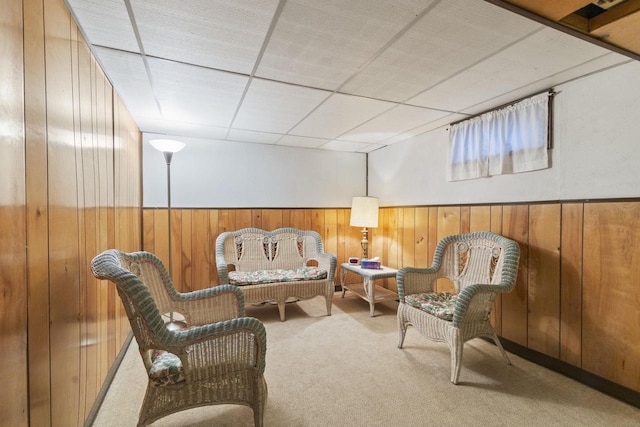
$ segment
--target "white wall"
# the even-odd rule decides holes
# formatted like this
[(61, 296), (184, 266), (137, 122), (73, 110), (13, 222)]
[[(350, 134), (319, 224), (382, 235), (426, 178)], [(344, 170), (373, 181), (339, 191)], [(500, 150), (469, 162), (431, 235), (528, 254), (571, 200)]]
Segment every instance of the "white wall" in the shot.
[(143, 134), (143, 207), (167, 207), (166, 163), (161, 153), (157, 151), (147, 142), (152, 138), (177, 139), (186, 143), (186, 147), (174, 155), (171, 165), (171, 207), (241, 208), (246, 207), (316, 208), (350, 206), (352, 196), (365, 194), (366, 155), (359, 153), (349, 153), (301, 148), (211, 140), (161, 135)]
[(631, 61), (626, 64), (555, 87), (558, 94), (554, 100), (554, 149), (550, 151), (552, 167), (546, 170), (457, 182), (446, 182), (446, 164), (448, 157), (448, 132), (444, 127), (376, 151), (369, 155), (369, 194), (380, 197), (381, 206), (429, 205), (531, 201), (640, 197), (640, 61)]

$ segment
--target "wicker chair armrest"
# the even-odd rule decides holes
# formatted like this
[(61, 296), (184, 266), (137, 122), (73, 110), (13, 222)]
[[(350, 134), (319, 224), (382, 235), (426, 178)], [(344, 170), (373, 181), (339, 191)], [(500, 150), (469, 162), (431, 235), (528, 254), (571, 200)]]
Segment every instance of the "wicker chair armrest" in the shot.
[(250, 317), (241, 317), (216, 323), (194, 327), (186, 330), (172, 331), (168, 336), (167, 344), (163, 349), (172, 352), (180, 357), (184, 366), (186, 375), (204, 375), (193, 373), (199, 371), (215, 369), (215, 366), (234, 364), (249, 365), (255, 366), (257, 375), (264, 373), (267, 341), (265, 328), (260, 320)]
[(223, 243), (221, 242), (216, 245), (221, 247), (216, 247), (216, 266), (220, 284), (225, 284), (229, 283), (228, 276), (228, 266), (225, 257), (223, 249)]
[(404, 296), (419, 293), (424, 293), (433, 292), (435, 281), (439, 276), (437, 270), (432, 267), (428, 268), (404, 267), (397, 271), (396, 278), (399, 298), (401, 303), (404, 303)]
[(231, 319), (245, 316), (244, 296), (237, 286), (233, 285), (220, 285), (217, 286), (187, 293), (178, 293), (175, 298), (175, 311), (182, 313), (190, 326), (204, 325)]
[[(465, 287), (457, 296), (453, 320), (453, 325), (457, 327), (465, 320), (469, 320), (469, 308), (473, 306), (474, 299), (484, 297), (484, 299), (492, 301), (498, 293), (507, 292), (511, 289), (509, 286), (497, 284), (475, 284)], [(483, 317), (490, 311), (490, 306), (482, 307), (482, 311), (474, 314)]]
[(315, 259), (318, 263), (318, 268), (322, 269), (327, 271), (327, 280), (333, 281), (335, 277), (335, 273), (337, 266), (337, 258), (334, 254), (328, 253), (320, 253), (309, 259)]

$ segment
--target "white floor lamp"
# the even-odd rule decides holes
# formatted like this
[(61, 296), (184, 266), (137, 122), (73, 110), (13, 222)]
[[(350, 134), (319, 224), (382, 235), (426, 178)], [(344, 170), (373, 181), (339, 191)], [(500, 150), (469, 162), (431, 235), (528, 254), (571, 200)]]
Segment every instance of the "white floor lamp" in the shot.
[[(185, 147), (185, 143), (176, 140), (164, 139), (154, 139), (149, 141), (149, 142), (154, 148), (162, 153), (165, 159), (167, 168), (167, 197), (168, 219), (168, 227), (169, 275), (173, 281), (172, 268), (172, 238), (171, 215), (171, 182), (170, 167), (173, 154), (181, 150)], [(173, 313), (170, 313), (170, 319), (167, 327), (171, 329), (175, 328), (179, 328), (185, 323), (181, 322), (174, 322)]]

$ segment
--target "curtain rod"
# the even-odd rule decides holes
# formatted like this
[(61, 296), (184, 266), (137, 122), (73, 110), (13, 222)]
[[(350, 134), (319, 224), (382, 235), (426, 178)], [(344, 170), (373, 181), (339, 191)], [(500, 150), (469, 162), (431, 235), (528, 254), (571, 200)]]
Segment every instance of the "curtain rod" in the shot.
[(533, 94), (525, 96), (516, 100), (512, 101), (482, 112), (451, 123), (448, 125), (449, 127), (472, 119), (480, 116), (487, 113), (500, 110), (509, 106), (513, 105), (526, 99), (534, 97), (547, 92), (548, 96), (552, 98), (558, 93), (552, 88), (550, 89)]

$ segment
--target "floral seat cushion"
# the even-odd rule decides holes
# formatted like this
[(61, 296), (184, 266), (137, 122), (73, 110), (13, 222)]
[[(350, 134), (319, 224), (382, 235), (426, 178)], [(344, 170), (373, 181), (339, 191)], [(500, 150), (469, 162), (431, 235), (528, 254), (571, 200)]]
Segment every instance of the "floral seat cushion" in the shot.
[(283, 269), (250, 271), (233, 271), (228, 274), (229, 283), (239, 286), (283, 282), (302, 281), (327, 279), (327, 271), (316, 267), (308, 266), (298, 268), (294, 270), (287, 270)]
[(405, 296), (405, 302), (410, 305), (427, 312), (437, 317), (448, 321), (452, 321), (454, 312), (457, 295), (447, 292), (441, 293), (428, 293), (414, 294)]
[(152, 354), (152, 365), (148, 374), (152, 384), (157, 387), (176, 384), (185, 380), (185, 377), (182, 363), (179, 357), (172, 353), (160, 350), (155, 350)]

